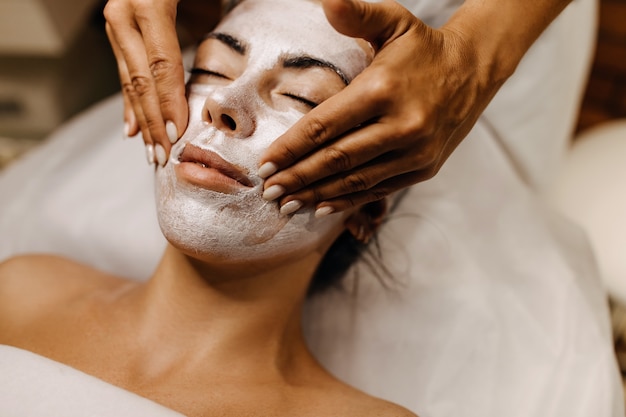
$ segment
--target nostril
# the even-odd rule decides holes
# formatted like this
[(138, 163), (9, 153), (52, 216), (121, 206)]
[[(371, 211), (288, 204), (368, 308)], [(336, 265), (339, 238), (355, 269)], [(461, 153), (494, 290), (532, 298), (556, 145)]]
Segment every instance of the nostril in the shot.
[(231, 117), (225, 114), (222, 114), (221, 117), (222, 123), (226, 126), (231, 130), (236, 130), (237, 126), (237, 125), (234, 119)]

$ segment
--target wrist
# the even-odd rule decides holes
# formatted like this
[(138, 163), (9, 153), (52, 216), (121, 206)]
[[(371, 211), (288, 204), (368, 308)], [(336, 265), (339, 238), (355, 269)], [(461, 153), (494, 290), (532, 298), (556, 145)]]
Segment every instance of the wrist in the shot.
[(462, 38), (465, 45), (473, 51), (481, 70), (492, 82), (501, 83), (513, 74), (522, 58), (537, 38), (569, 2), (569, 0), (548, 0), (535, 4), (522, 0), (499, 1), (495, 0), (467, 0), (442, 28), (455, 33)]

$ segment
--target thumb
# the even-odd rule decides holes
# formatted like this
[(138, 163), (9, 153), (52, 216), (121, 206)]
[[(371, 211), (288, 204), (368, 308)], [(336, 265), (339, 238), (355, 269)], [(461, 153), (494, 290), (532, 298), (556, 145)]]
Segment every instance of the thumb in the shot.
[(323, 8), (329, 23), (339, 32), (347, 36), (364, 39), (372, 44), (378, 50), (407, 30), (413, 16), (410, 12), (393, 0), (322, 0)]

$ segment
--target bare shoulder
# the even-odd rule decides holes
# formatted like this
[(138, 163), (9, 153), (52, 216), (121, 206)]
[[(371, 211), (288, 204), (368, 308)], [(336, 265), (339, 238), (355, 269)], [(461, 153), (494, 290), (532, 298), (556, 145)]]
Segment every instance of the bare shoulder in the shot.
[(417, 415), (405, 408), (399, 405), (377, 398), (373, 398), (368, 409), (361, 414), (361, 416), (366, 417), (418, 417)]
[(50, 255), (25, 255), (12, 258), (0, 263), (0, 329), (7, 330), (7, 326), (17, 326), (34, 320), (56, 306), (65, 305), (73, 299), (96, 287), (104, 285), (114, 279), (89, 267), (61, 257)]
[(334, 400), (328, 403), (335, 415), (341, 414), (347, 417), (417, 417), (417, 415), (405, 408), (399, 405), (370, 395), (364, 392), (337, 380), (336, 384), (333, 388)]

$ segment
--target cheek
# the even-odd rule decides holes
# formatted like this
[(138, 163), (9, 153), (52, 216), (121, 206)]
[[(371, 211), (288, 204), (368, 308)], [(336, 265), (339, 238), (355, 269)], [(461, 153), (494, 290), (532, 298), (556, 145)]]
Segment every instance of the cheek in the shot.
[(204, 107), (206, 96), (198, 94), (192, 93), (189, 94), (188, 102), (189, 112), (189, 123), (199, 122), (203, 121), (203, 117)]

